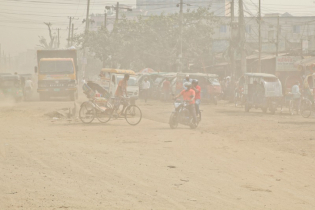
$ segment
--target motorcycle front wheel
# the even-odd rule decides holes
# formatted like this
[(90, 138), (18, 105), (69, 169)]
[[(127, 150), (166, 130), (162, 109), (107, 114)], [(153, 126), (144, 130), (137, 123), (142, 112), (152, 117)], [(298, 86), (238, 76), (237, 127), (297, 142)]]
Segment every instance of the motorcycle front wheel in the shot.
[(171, 129), (176, 129), (178, 127), (178, 123), (176, 114), (174, 113), (172, 113), (169, 120), (169, 124)]

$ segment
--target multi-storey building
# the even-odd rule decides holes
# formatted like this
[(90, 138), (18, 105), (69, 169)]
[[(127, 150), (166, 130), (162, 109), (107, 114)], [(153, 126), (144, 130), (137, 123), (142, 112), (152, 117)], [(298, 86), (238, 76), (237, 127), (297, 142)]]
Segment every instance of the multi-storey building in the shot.
[[(148, 11), (148, 14), (161, 14), (162, 12), (167, 13), (174, 13), (179, 12), (179, 6), (180, 0), (137, 0), (137, 8)], [(193, 9), (200, 7), (210, 7), (210, 11), (214, 13), (214, 15), (219, 16), (226, 16), (230, 7), (230, 4), (231, 0), (184, 0), (184, 4), (183, 6), (184, 10), (188, 8)]]

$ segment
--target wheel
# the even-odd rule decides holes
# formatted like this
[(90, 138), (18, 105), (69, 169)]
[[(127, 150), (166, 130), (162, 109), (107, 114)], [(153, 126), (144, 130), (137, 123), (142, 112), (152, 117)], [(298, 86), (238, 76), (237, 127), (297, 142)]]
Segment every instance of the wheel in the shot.
[(96, 114), (96, 118), (102, 123), (106, 123), (110, 120), (112, 116), (114, 111), (113, 107), (107, 107), (105, 108), (104, 106), (104, 111), (102, 112), (98, 110), (97, 110)]
[(96, 111), (93, 105), (89, 102), (84, 102), (81, 106), (79, 113), (79, 117), (82, 122), (86, 124), (87, 124), (91, 123), (94, 119), (95, 117)]
[(172, 129), (176, 129), (178, 127), (178, 123), (177, 118), (174, 112), (173, 112), (170, 117), (169, 122), (170, 128)]
[(139, 107), (135, 105), (131, 105), (127, 107), (125, 111), (125, 118), (128, 123), (133, 126), (137, 125), (141, 122), (142, 118), (142, 113)]
[(301, 103), (301, 108), (300, 106), (301, 114), (304, 118), (306, 118), (310, 117), (310, 116), (312, 112), (312, 102), (308, 99), (303, 99)]

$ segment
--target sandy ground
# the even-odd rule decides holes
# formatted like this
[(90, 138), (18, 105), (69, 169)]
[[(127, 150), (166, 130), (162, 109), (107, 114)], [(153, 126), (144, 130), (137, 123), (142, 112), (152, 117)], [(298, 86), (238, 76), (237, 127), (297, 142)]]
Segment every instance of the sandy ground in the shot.
[(172, 131), (167, 124), (169, 115), (172, 110), (172, 103), (164, 104), (151, 101), (147, 104), (139, 103), (144, 115), (144, 119), (139, 126), (131, 127), (123, 120), (112, 121), (105, 125), (95, 121), (92, 125), (85, 125), (80, 122), (63, 120), (56, 120), (44, 115), (60, 108), (72, 107), (73, 102), (51, 101), (49, 102), (23, 102), (19, 104), (7, 103), (0, 103), (0, 209), (155, 209), (250, 209), (282, 209), (286, 210), (307, 209), (315, 209), (315, 135), (315, 118), (305, 119), (300, 116), (290, 116), (286, 114), (267, 115), (258, 110), (246, 113), (241, 109), (222, 103), (218, 106), (210, 105), (202, 105), (203, 120), (199, 128), (192, 130), (184, 126)]

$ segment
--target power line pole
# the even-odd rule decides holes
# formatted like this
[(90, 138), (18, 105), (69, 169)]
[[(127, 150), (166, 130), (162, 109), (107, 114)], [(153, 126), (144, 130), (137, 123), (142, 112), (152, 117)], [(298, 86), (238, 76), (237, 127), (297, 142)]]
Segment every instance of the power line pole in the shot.
[(105, 7), (104, 20), (104, 28), (107, 28), (107, 12)]
[(71, 39), (71, 47), (73, 45), (73, 41), (74, 29), (74, 24), (72, 22), (72, 26)]
[(234, 22), (234, 15), (235, 17), (234, 10), (234, 0), (232, 0), (231, 3), (231, 20), (230, 31), (231, 35), (229, 36), (231, 36), (230, 41), (230, 48), (231, 52), (230, 50), (231, 66), (231, 70), (232, 82), (235, 78), (235, 53), (233, 43), (234, 36), (233, 38)]
[(86, 24), (85, 31), (88, 32), (89, 28), (89, 16), (90, 4), (90, 0), (88, 0), (87, 3), (87, 7), (86, 20)]
[(2, 61), (1, 48), (1, 43), (0, 45), (0, 72), (2, 72)]
[[(90, 4), (90, 0), (87, 0), (87, 7), (86, 20), (85, 33), (86, 37), (87, 37), (89, 29), (89, 14)], [(82, 66), (82, 74), (84, 78), (85, 74), (87, 62), (87, 59), (85, 58), (86, 56), (86, 47), (85, 45), (83, 51)]]
[(280, 17), (278, 14), (277, 23), (277, 36), (276, 51), (276, 56), (278, 56), (279, 52), (279, 42), (280, 28)]
[(182, 66), (183, 48), (182, 50), (183, 46), (183, 38), (182, 40), (183, 32), (183, 0), (180, 0), (180, 6), (179, 4), (180, 8), (180, 50), (179, 59), (180, 63), (178, 64), (180, 64), (180, 68), (179, 69), (181, 73), (182, 71)]
[(55, 29), (57, 30), (57, 48), (61, 47), (60, 46), (60, 28)]
[(70, 36), (71, 28), (72, 18), (74, 17), (69, 17), (69, 24), (68, 37), (68, 47), (70, 47)]
[(241, 51), (241, 73), (242, 75), (246, 73), (247, 71), (246, 60), (245, 43), (245, 30), (244, 15), (243, 0), (239, 0), (239, 35), (241, 46), (240, 45)]
[(259, 56), (258, 71), (260, 74), (261, 70), (261, 51), (262, 47), (261, 44), (262, 46), (261, 33), (261, 0), (259, 0)]
[(117, 2), (116, 9), (116, 22), (118, 22), (119, 14), (119, 2)]

